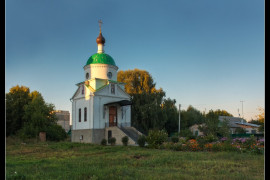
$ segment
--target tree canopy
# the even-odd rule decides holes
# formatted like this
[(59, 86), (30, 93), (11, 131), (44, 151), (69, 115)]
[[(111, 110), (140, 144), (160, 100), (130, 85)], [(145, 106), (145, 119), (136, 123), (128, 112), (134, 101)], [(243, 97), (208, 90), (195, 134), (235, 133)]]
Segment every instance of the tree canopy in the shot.
[(23, 116), (24, 116), (25, 111), (24, 106), (28, 104), (31, 100), (31, 97), (29, 96), (30, 92), (29, 88), (24, 86), (20, 86), (18, 85), (11, 88), (10, 89), (9, 93), (6, 94), (6, 134), (8, 135), (15, 134), (22, 126), (24, 122)]
[(119, 71), (116, 79), (120, 82), (125, 82), (125, 91), (131, 96), (132, 106), (131, 117), (132, 121), (132, 125), (144, 133), (148, 133), (149, 129), (160, 129), (166, 128), (167, 132), (171, 132), (175, 131), (174, 125), (176, 124), (178, 115), (177, 110), (175, 106), (176, 101), (169, 98), (167, 99), (165, 98), (166, 94), (162, 88), (156, 89), (156, 85), (153, 80), (152, 76), (145, 70), (133, 69), (135, 70)]
[(54, 132), (53, 128), (57, 130), (61, 135), (63, 139), (66, 136), (63, 132), (59, 132), (65, 130), (60, 126), (59, 128), (56, 122), (57, 120), (54, 110), (55, 108), (53, 104), (49, 104), (45, 102), (41, 94), (37, 91), (30, 92), (30, 89), (27, 87), (18, 85), (11, 88), (9, 93), (6, 94), (6, 136), (13, 135), (17, 135), (28, 138), (31, 137), (36, 137), (40, 131), (50, 132)]

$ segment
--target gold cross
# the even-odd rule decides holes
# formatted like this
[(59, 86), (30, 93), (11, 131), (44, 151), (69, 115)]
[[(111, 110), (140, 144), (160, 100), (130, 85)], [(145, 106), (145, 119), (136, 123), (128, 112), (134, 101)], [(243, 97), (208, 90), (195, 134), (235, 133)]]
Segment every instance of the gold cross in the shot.
[(102, 21), (100, 20), (98, 22), (99, 24), (100, 32), (101, 34), (101, 27)]

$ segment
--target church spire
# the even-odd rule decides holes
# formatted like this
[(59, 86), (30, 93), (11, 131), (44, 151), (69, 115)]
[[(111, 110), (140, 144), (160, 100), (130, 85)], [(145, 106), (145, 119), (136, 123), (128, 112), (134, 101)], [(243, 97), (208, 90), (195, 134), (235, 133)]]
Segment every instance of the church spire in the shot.
[(105, 43), (105, 39), (102, 35), (101, 28), (102, 21), (101, 20), (97, 21), (99, 22), (99, 26), (100, 30), (99, 35), (96, 40), (98, 46), (98, 50), (97, 53), (104, 53), (104, 52), (103, 48)]

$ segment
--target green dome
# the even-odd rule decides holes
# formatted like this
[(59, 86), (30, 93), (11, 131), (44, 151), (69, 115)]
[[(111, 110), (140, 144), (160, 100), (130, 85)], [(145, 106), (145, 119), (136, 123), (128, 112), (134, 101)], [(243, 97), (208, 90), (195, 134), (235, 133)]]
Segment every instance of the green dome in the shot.
[(116, 65), (113, 59), (110, 55), (103, 53), (97, 53), (93, 55), (92, 55), (88, 60), (86, 64), (86, 65), (93, 64), (107, 64), (116, 66)]

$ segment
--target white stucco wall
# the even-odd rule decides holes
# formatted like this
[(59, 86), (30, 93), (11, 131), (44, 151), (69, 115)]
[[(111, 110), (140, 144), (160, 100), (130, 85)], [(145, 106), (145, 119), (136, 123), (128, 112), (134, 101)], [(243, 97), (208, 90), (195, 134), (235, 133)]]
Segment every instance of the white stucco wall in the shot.
[[(88, 79), (98, 78), (103, 79), (109, 79), (107, 75), (108, 72), (112, 72), (112, 76), (110, 80), (118, 81), (117, 80), (117, 73), (118, 67), (116, 66), (105, 64), (91, 64), (83, 67), (85, 72), (84, 74), (89, 73), (89, 77)], [(86, 78), (85, 79), (86, 81)]]
[[(86, 87), (83, 95), (81, 92), (81, 90), (82, 86), (81, 86), (78, 91), (77, 96), (73, 99), (72, 106), (72, 130), (88, 129), (92, 129), (93, 127), (93, 105), (92, 107), (93, 101), (93, 96), (90, 96), (90, 94)], [(87, 121), (84, 121), (84, 110), (85, 106), (87, 109)], [(81, 122), (79, 122), (79, 109), (81, 109)]]

